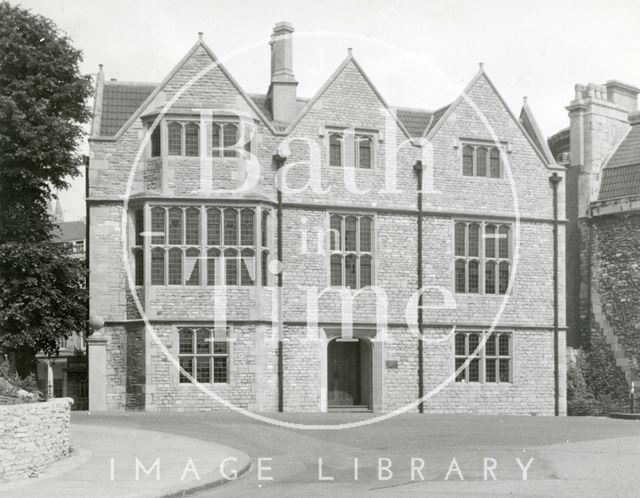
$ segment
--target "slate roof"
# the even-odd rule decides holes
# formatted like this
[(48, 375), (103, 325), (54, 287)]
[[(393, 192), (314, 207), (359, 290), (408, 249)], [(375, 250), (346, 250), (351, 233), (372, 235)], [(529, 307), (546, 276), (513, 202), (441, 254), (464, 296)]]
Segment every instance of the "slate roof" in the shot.
[(397, 108), (395, 110), (397, 118), (401, 121), (412, 138), (419, 138), (430, 131), (432, 128), (444, 114), (449, 107), (448, 105), (434, 112), (421, 109)]
[(132, 83), (126, 82), (104, 81), (101, 120), (99, 135), (104, 136), (114, 136), (147, 98), (158, 84), (152, 83)]
[(640, 124), (635, 124), (619, 145), (604, 167), (599, 194), (599, 200), (605, 200), (623, 197), (640, 195)]
[(67, 242), (79, 240), (84, 240), (86, 236), (85, 223), (84, 221), (72, 221), (68, 222), (57, 222), (58, 230), (54, 230), (57, 240), (61, 242)]

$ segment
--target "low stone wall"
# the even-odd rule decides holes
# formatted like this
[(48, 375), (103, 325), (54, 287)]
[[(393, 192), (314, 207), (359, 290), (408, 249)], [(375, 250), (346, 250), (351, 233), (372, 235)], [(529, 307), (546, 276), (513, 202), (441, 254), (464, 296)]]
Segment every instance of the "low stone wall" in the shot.
[(68, 455), (70, 446), (69, 442), (70, 432), (70, 409), (73, 402), (72, 398), (58, 398), (46, 402), (0, 406), (0, 483), (26, 477), (33, 473), (42, 471), (47, 465)]

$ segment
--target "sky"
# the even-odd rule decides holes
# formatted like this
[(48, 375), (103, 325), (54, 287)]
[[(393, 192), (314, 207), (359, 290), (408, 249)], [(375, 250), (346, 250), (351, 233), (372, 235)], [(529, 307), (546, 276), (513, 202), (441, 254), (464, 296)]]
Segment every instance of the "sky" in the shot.
[[(293, 62), (300, 97), (311, 97), (346, 56), (348, 46), (389, 105), (435, 109), (452, 102), (478, 70), (478, 63), (484, 62), (484, 68), (513, 111), (518, 115), (525, 95), (544, 133), (548, 136), (569, 125), (566, 108), (573, 96), (575, 83), (604, 83), (612, 78), (640, 87), (640, 29), (640, 0), (594, 0), (541, 2), (514, 0), (332, 0), (305, 2), (289, 0), (194, 0), (181, 2), (162, 0), (29, 0), (11, 1), (54, 20), (84, 54), (83, 73), (95, 73), (102, 62), (106, 77), (126, 81), (160, 82), (197, 40), (198, 32), (248, 93), (266, 93), (269, 77), (269, 37), (275, 22), (288, 21), (295, 26)], [(84, 179), (76, 178), (68, 191), (60, 193), (65, 221), (84, 217)]]

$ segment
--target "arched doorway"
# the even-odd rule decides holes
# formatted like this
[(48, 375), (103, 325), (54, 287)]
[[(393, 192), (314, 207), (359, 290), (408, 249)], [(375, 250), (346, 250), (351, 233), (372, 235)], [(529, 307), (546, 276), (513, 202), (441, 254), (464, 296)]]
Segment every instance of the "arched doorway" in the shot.
[(327, 349), (327, 406), (330, 411), (368, 411), (373, 409), (373, 402), (372, 387), (373, 383), (372, 354), (372, 344), (368, 340), (360, 338), (345, 340), (339, 338), (329, 341)]

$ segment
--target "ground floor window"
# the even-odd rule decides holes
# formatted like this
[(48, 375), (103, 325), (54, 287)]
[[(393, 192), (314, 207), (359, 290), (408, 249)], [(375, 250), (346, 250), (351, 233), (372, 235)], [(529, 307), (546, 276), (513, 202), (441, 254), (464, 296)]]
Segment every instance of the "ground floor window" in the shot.
[[(508, 332), (494, 332), (490, 334), (485, 331), (462, 331), (456, 333), (454, 343), (456, 382), (481, 383), (505, 383), (512, 382), (512, 334)], [(483, 339), (486, 335), (485, 347), (481, 347)], [(468, 359), (468, 364), (463, 368)]]
[(184, 371), (180, 371), (180, 383), (189, 383), (193, 380), (184, 374), (186, 372), (199, 383), (227, 383), (229, 378), (229, 359), (230, 353), (229, 342), (230, 328), (180, 328), (178, 332), (179, 338), (179, 364)]

